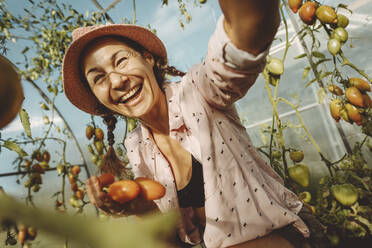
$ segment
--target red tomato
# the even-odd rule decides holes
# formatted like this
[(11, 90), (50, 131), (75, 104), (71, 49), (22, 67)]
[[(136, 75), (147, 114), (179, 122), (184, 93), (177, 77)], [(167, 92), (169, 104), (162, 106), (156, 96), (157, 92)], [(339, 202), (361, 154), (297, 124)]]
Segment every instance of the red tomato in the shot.
[(77, 165), (76, 165), (72, 167), (71, 171), (73, 175), (77, 176), (80, 172), (81, 170), (79, 166)]
[(130, 201), (136, 198), (140, 192), (140, 188), (138, 184), (134, 181), (130, 180), (122, 180), (114, 183), (110, 185), (108, 190), (108, 194), (111, 198), (113, 200), (122, 204), (126, 202)]
[(166, 190), (164, 186), (158, 182), (153, 180), (149, 178), (141, 177), (137, 178), (135, 180), (138, 184), (141, 190), (141, 195), (144, 199), (149, 200), (154, 200), (162, 198), (165, 194)]
[(107, 174), (102, 174), (98, 179), (99, 183), (101, 188), (104, 187), (108, 186), (113, 183), (114, 183), (115, 179), (114, 175), (110, 173), (105, 173)]

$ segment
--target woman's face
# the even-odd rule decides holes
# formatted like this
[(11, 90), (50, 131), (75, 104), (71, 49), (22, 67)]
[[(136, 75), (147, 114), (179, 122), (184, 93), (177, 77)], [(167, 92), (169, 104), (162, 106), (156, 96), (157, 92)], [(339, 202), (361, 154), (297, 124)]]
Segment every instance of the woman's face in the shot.
[(130, 117), (140, 118), (148, 113), (159, 101), (161, 91), (158, 85), (153, 72), (154, 60), (152, 55), (146, 52), (143, 56), (123, 42), (112, 38), (104, 38), (99, 40), (89, 47), (85, 52), (82, 59), (82, 64), (83, 72), (93, 93), (102, 104), (109, 109), (117, 113)]

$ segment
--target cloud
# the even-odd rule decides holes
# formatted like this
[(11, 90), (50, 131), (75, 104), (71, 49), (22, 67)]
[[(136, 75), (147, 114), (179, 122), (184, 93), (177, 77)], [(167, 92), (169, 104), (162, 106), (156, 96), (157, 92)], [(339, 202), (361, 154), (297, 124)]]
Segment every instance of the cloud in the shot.
[[(23, 131), (23, 127), (19, 118), (17, 118), (6, 127), (2, 130), (0, 130), (8, 133), (15, 132), (19, 132)], [(31, 130), (40, 128), (41, 127), (45, 125), (43, 119), (43, 117), (39, 116), (35, 116), (37, 117), (31, 117), (30, 120), (31, 126)], [(54, 124), (60, 124), (62, 123), (62, 119), (59, 117), (54, 117)]]

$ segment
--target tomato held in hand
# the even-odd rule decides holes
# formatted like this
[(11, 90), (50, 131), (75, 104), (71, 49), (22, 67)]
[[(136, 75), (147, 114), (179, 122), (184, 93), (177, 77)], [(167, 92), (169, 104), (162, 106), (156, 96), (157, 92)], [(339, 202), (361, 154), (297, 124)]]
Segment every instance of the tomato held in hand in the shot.
[(142, 177), (138, 177), (140, 178), (136, 178), (135, 180), (138, 184), (141, 190), (141, 195), (144, 199), (149, 200), (154, 200), (162, 198), (165, 194), (166, 189), (165, 188), (163, 185), (158, 182), (148, 178)]
[(106, 187), (113, 183), (114, 183), (115, 179), (114, 175), (110, 173), (104, 173), (106, 174), (102, 174), (98, 179), (101, 189), (103, 187)]
[(108, 190), (108, 194), (111, 198), (113, 200), (121, 204), (132, 200), (136, 198), (140, 192), (140, 188), (138, 184), (134, 181), (130, 180), (121, 180), (111, 184)]

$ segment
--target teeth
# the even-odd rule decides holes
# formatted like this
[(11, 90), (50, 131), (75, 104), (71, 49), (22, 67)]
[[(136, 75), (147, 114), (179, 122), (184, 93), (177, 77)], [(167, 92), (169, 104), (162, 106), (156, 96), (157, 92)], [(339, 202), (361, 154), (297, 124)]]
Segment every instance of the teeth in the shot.
[(140, 87), (140, 85), (139, 85), (137, 86), (136, 86), (133, 88), (126, 94), (121, 98), (121, 102), (125, 101), (129, 98), (135, 94)]

